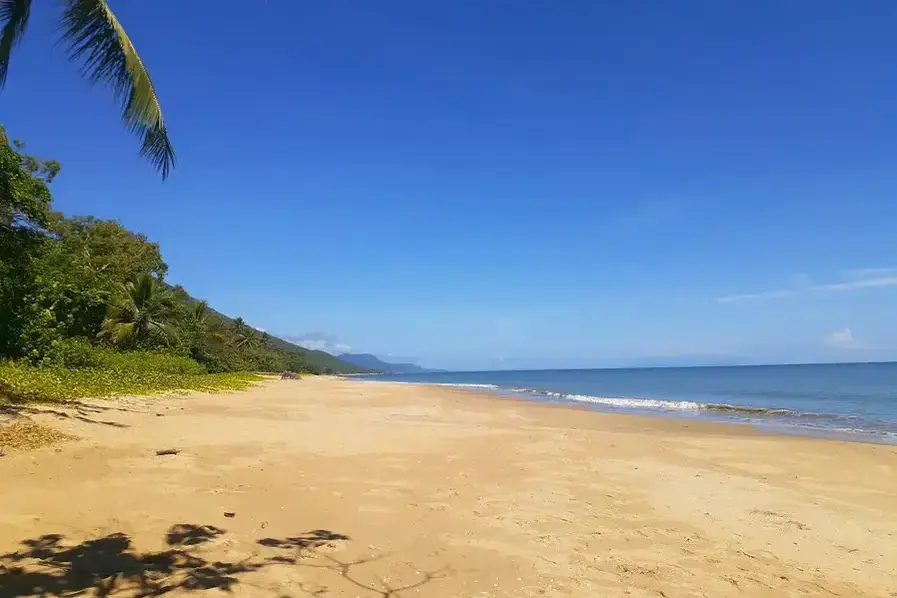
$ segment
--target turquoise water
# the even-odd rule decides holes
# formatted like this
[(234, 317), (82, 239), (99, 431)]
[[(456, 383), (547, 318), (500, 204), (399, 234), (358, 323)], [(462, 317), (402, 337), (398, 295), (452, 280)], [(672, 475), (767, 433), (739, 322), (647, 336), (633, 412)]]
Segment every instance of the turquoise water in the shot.
[(827, 436), (886, 443), (897, 443), (897, 363), (845, 364), (629, 369), (506, 371), (413, 374), (375, 376), (369, 379), (445, 385), (468, 388), (537, 401), (583, 405), (604, 411), (648, 414), (750, 424), (771, 431)]

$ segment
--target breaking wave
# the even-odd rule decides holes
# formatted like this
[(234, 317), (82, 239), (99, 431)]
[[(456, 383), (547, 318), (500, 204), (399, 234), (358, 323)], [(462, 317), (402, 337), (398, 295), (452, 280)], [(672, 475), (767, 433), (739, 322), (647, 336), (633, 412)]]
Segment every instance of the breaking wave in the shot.
[(788, 409), (741, 406), (721, 403), (703, 403), (692, 401), (676, 401), (653, 399), (618, 397), (606, 397), (578, 394), (563, 393), (531, 388), (515, 388), (507, 389), (491, 384), (474, 384), (444, 383), (433, 385), (463, 388), (498, 390), (507, 393), (543, 397), (547, 397), (553, 400), (594, 404), (624, 409), (643, 409), (673, 411), (699, 411), (703, 410), (737, 415), (756, 416), (816, 416), (819, 414), (807, 413), (798, 413)]
[(770, 392), (762, 395), (768, 403), (764, 406), (751, 405), (756, 399), (750, 392), (742, 397), (736, 392), (718, 398), (739, 403), (743, 397), (745, 404), (691, 400), (680, 392), (676, 400), (630, 396), (608, 396), (552, 391), (542, 388), (514, 387), (513, 382), (505, 384), (446, 382), (407, 379), (403, 380), (382, 380), (394, 383), (439, 386), (554, 403), (587, 405), (600, 410), (662, 415), (673, 417), (751, 424), (779, 432), (840, 437), (897, 444), (897, 427), (893, 420), (878, 418), (874, 413), (868, 414), (848, 402), (846, 407), (835, 403), (834, 411), (830, 411), (819, 401), (803, 401), (809, 409), (787, 408), (778, 404), (777, 398), (786, 404), (794, 402), (792, 394)]
[(492, 384), (475, 384), (453, 383), (423, 383), (430, 386), (442, 386), (464, 388), (469, 388), (490, 389), (495, 390), (500, 388), (499, 386)]

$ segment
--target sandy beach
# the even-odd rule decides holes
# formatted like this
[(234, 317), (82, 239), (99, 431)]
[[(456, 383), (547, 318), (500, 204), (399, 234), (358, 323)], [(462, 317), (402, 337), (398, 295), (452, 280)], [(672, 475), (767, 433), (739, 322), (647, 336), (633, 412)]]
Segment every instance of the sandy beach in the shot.
[[(301, 381), (271, 381), (244, 393), (90, 402), (76, 410), (53, 410), (34, 419), (80, 439), (30, 451), (8, 451), (0, 460), (0, 596), (59, 596), (234, 595), (238, 596), (461, 597), (897, 596), (897, 447), (761, 434), (744, 427), (619, 415), (505, 399), (450, 389), (308, 377)], [(178, 454), (156, 455), (167, 448)]]

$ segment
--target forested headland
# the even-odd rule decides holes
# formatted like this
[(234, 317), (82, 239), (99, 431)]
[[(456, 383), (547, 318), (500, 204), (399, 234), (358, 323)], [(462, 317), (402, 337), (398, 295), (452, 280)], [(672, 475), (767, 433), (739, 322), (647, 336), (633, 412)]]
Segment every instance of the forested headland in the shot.
[(60, 399), (173, 389), (242, 387), (251, 379), (244, 372), (346, 373), (364, 371), (321, 351), (310, 351), (255, 330), (240, 318), (230, 319), (210, 308), (206, 302), (192, 298), (184, 288), (165, 282), (167, 267), (157, 244), (113, 221), (86, 216), (67, 216), (53, 210), (50, 186), (62, 167), (56, 162), (29, 155), (23, 143), (10, 140), (0, 125), (0, 400), (36, 398)]

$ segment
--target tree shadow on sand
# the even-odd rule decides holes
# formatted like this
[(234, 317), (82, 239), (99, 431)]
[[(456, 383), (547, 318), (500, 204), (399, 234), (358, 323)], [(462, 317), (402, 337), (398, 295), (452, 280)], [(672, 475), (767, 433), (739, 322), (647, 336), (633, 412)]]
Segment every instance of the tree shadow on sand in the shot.
[(258, 540), (258, 544), (264, 546), (274, 548), (300, 551), (310, 549), (318, 548), (339, 541), (348, 541), (350, 537), (327, 530), (318, 529), (306, 533), (299, 536), (289, 537), (281, 539), (271, 538), (265, 538)]
[(91, 595), (101, 597), (123, 594), (142, 596), (158, 596), (174, 590), (195, 591), (217, 588), (228, 591), (238, 582), (237, 575), (261, 568), (263, 563), (210, 561), (195, 553), (192, 549), (226, 532), (216, 527), (181, 524), (172, 527), (166, 536), (170, 549), (157, 552), (137, 552), (127, 534), (116, 533), (70, 546), (60, 534), (49, 534), (23, 541), (21, 550), (0, 556), (0, 597), (63, 596)]
[(166, 535), (166, 541), (169, 546), (195, 546), (213, 540), (227, 531), (214, 526), (207, 525), (179, 524), (171, 527)]
[[(6, 416), (12, 419), (27, 417), (33, 415), (50, 415), (59, 419), (74, 419), (85, 423), (102, 425), (120, 428), (126, 428), (130, 426), (117, 422), (98, 418), (97, 415), (109, 410), (126, 411), (120, 408), (102, 407), (77, 401), (54, 402), (53, 404), (71, 410), (56, 409), (49, 407), (49, 403), (32, 403), (28, 404), (14, 401), (2, 401), (0, 405), (0, 416)], [(5, 398), (0, 393), (0, 399)]]
[[(232, 593), (242, 575), (270, 567), (299, 567), (319, 570), (337, 576), (361, 593), (382, 598), (399, 598), (401, 592), (419, 587), (446, 576), (445, 570), (418, 573), (413, 582), (400, 586), (392, 585), (382, 578), (358, 569), (385, 556), (354, 560), (341, 560), (326, 552), (351, 538), (328, 530), (318, 529), (297, 536), (259, 539), (257, 544), (270, 550), (268, 556), (253, 555), (236, 562), (212, 559), (202, 553), (203, 545), (227, 534), (226, 530), (210, 525), (179, 524), (171, 527), (164, 536), (168, 549), (155, 552), (140, 552), (135, 549), (129, 536), (123, 533), (115, 533), (75, 544), (59, 534), (49, 534), (23, 541), (21, 550), (0, 556), (0, 598), (95, 596), (99, 597), (122, 596), (152, 597), (175, 591), (182, 593), (215, 589)], [(328, 587), (303, 580), (288, 589), (306, 596), (327, 596), (332, 592)]]
[[(371, 573), (363, 575), (359, 568), (383, 558), (383, 555), (354, 560), (341, 560), (325, 552), (321, 552), (316, 549), (334, 546), (335, 542), (350, 538), (324, 530), (314, 530), (303, 535), (281, 539), (265, 538), (258, 541), (260, 545), (277, 549), (282, 553), (267, 558), (267, 562), (279, 565), (289, 565), (329, 571), (337, 575), (358, 590), (380, 598), (398, 598), (401, 592), (418, 588), (448, 576), (449, 572), (448, 568), (419, 572), (415, 581), (402, 585), (393, 585), (381, 577)], [(317, 597), (330, 595), (330, 590), (325, 586), (311, 586), (301, 582), (296, 588), (304, 595)]]

